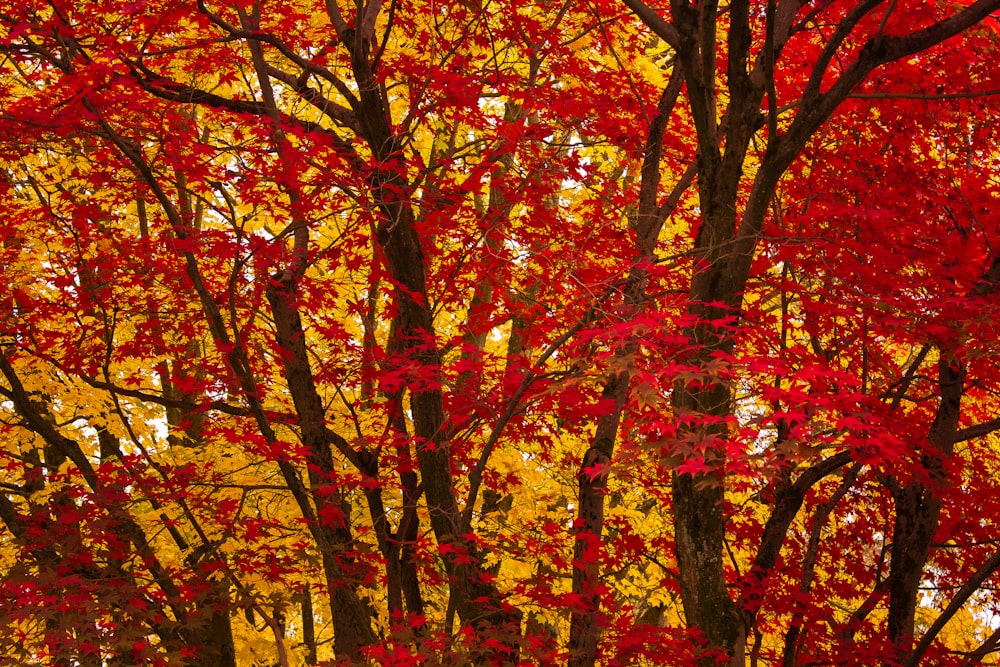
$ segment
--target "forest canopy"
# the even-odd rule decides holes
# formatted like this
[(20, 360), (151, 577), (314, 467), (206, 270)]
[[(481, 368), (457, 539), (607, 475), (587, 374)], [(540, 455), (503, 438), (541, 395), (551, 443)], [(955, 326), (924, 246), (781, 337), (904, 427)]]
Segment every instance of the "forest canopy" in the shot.
[(1000, 153), (1000, 1), (573, 0), (0, 0), (0, 665), (110, 666), (433, 665), (995, 665), (1000, 647), (1000, 405)]

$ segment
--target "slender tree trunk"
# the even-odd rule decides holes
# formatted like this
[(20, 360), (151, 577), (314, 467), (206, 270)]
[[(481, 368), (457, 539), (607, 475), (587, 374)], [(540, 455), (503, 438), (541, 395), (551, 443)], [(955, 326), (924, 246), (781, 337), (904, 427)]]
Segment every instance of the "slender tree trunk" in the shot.
[(600, 628), (598, 624), (600, 569), (600, 554), (610, 462), (619, 425), (623, 403), (627, 393), (629, 378), (626, 373), (614, 377), (606, 384), (602, 398), (615, 401), (614, 413), (599, 418), (593, 444), (584, 455), (578, 475), (579, 489), (578, 510), (576, 518), (572, 587), (573, 592), (581, 596), (585, 608), (572, 613), (570, 633), (570, 667), (588, 667), (594, 665)]
[[(598, 640), (601, 630), (598, 624), (600, 598), (596, 591), (600, 576), (599, 549), (603, 539), (605, 504), (611, 462), (624, 407), (628, 394), (630, 377), (627, 371), (608, 375), (601, 399), (612, 401), (613, 409), (598, 418), (592, 445), (584, 454), (578, 474), (579, 494), (575, 531), (572, 591), (584, 601), (584, 606), (572, 612), (569, 643), (569, 667), (589, 667), (596, 662)], [(684, 77), (676, 67), (661, 94), (656, 113), (649, 127), (644, 151), (638, 204), (631, 213), (630, 225), (635, 233), (636, 242), (635, 255), (636, 261), (624, 289), (626, 305), (637, 315), (645, 305), (648, 276), (646, 263), (652, 261), (663, 223), (690, 184), (694, 173), (691, 169), (682, 176), (662, 206), (658, 200), (664, 134), (667, 123), (680, 95)], [(639, 350), (638, 342), (631, 342), (620, 349), (616, 356), (621, 359), (634, 354)]]
[(308, 666), (316, 665), (318, 661), (318, 650), (315, 633), (315, 619), (312, 594), (307, 585), (300, 595), (300, 601), (303, 643), (306, 649), (306, 656), (305, 661)]
[(361, 659), (360, 649), (375, 642), (375, 635), (371, 627), (371, 612), (358, 594), (359, 579), (353, 571), (354, 563), (348, 556), (353, 540), (350, 522), (350, 509), (343, 504), (341, 490), (337, 484), (330, 442), (339, 442), (343, 451), (363, 473), (368, 472), (361, 454), (352, 450), (325, 426), (325, 415), (320, 397), (316, 389), (309, 363), (304, 330), (295, 304), (296, 282), (291, 276), (275, 276), (267, 287), (266, 294), (274, 318), (277, 340), (282, 350), (286, 378), (299, 422), (302, 442), (308, 454), (308, 475), (312, 500), (316, 507), (317, 523), (312, 529), (320, 551), (329, 590), (331, 618), (334, 628), (334, 648), (337, 656), (357, 661)]

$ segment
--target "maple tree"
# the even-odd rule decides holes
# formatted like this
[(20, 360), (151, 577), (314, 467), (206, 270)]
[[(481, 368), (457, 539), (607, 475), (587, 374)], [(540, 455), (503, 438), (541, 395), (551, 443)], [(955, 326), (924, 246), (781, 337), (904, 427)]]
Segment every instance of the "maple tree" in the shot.
[(1000, 0), (960, 2), (766, 0), (762, 2), (437, 2), (0, 0), (0, 161), (3, 165), (0, 504), (0, 643), (11, 664), (102, 665), (163, 664), (978, 665), (998, 650), (996, 508), (997, 283), (1000, 279), (996, 134)]

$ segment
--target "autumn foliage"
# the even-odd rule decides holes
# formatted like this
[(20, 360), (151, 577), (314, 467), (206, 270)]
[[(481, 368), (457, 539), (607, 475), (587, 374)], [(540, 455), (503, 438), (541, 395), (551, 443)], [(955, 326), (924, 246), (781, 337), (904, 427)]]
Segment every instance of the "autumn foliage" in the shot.
[(0, 0), (0, 665), (670, 665), (994, 665), (1000, 646), (1000, 511), (1000, 297), (1000, 0), (644, 2), (640, 0), (390, 0)]

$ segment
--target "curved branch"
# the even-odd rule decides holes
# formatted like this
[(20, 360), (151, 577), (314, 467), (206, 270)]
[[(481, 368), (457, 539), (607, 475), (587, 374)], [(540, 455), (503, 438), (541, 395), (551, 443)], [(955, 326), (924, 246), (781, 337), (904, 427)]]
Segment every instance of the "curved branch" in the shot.
[[(758, 584), (763, 582), (767, 574), (775, 565), (789, 527), (798, 513), (810, 488), (824, 478), (851, 461), (851, 453), (848, 449), (819, 462), (807, 469), (791, 484), (779, 492), (775, 501), (774, 508), (765, 526), (758, 551), (748, 575), (748, 590), (756, 590)], [(747, 616), (752, 621), (762, 603), (763, 597), (751, 593), (744, 602)]]
[(948, 622), (961, 608), (965, 603), (1000, 566), (1000, 552), (997, 552), (980, 566), (970, 579), (961, 587), (938, 618), (930, 626), (914, 649), (906, 663), (906, 667), (915, 667), (932, 642)]
[(676, 50), (680, 50), (682, 39), (680, 34), (674, 26), (666, 20), (655, 10), (640, 0), (622, 0), (624, 4), (630, 8), (652, 31), (669, 45)]

